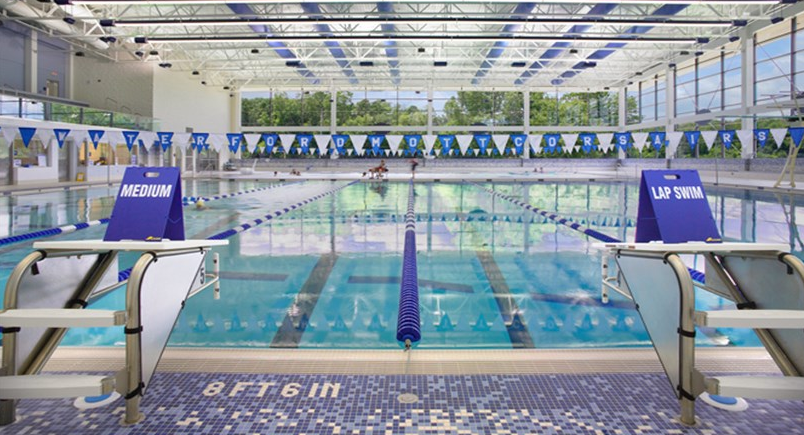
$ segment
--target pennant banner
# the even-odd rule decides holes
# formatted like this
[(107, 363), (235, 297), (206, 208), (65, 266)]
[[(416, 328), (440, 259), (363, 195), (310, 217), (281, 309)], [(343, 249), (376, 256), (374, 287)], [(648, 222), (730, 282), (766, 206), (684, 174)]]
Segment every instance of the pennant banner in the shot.
[(684, 135), (690, 148), (694, 151), (700, 140), (701, 135), (701, 131), (685, 131)]
[(53, 131), (59, 148), (63, 147), (66, 140), (70, 133), (70, 130), (66, 129), (54, 129)]
[(785, 128), (781, 128), (777, 129), (771, 129), (770, 132), (776, 144), (777, 148), (780, 148), (782, 145), (787, 133), (787, 129)]
[(242, 133), (227, 133), (226, 138), (228, 142), (228, 148), (231, 153), (237, 153), (240, 149), (242, 141)]
[(487, 134), (474, 134), (474, 140), (478, 147), (478, 148), (482, 154), (486, 154), (486, 151), (491, 141), (491, 136)]
[(455, 136), (451, 135), (439, 135), (438, 140), (441, 145), (442, 155), (450, 155), (453, 145), (455, 141)]
[(583, 133), (579, 135), (581, 142), (581, 149), (587, 154), (593, 150), (597, 150), (597, 146), (595, 145), (596, 135), (595, 133)]
[(425, 155), (432, 155), (432, 151), (434, 146), (437, 139), (437, 135), (425, 135), (424, 134), (423, 139), (425, 146)]
[(246, 150), (251, 153), (258, 148), (258, 144), (262, 137), (262, 134), (244, 134), (244, 138), (246, 146)]
[(655, 131), (649, 133), (649, 138), (651, 144), (658, 153), (662, 148), (665, 144), (666, 132)]
[(349, 140), (349, 135), (333, 135), (331, 140), (335, 150), (340, 156), (345, 154), (346, 145)]
[(137, 131), (123, 131), (122, 134), (126, 145), (130, 153), (138, 138), (140, 133)]
[(418, 151), (418, 147), (422, 140), (422, 135), (405, 135), (404, 140), (407, 146), (407, 153), (412, 155), (416, 155)]
[(711, 149), (714, 145), (714, 143), (719, 132), (715, 131), (704, 131), (700, 133), (703, 140), (703, 145), (704, 145)]
[(632, 132), (631, 135), (633, 139), (633, 144), (636, 149), (641, 152), (645, 145), (645, 143), (648, 137), (649, 133), (645, 132)]
[(279, 136), (281, 143), (283, 149), (285, 154), (290, 154), (291, 147), (294, 141), (295, 141), (296, 135), (292, 134), (280, 134)]
[(597, 138), (599, 142), (599, 147), (605, 152), (610, 151), (612, 147), (611, 143), (614, 135), (611, 133), (598, 133)]
[(726, 149), (730, 149), (732, 145), (735, 135), (736, 135), (734, 130), (719, 130), (718, 133)]
[(172, 141), (174, 133), (170, 132), (157, 132), (158, 141), (163, 151), (165, 151), (172, 145)]
[(789, 127), (789, 133), (794, 147), (799, 147), (801, 144), (802, 137), (804, 137), (804, 127)]
[(500, 154), (504, 154), (506, 149), (507, 143), (509, 139), (509, 135), (492, 135), (492, 139), (497, 150)]
[(473, 139), (473, 135), (457, 135), (456, 137), (460, 149), (461, 155), (465, 155)]
[(103, 136), (104, 136), (105, 132), (104, 130), (88, 130), (87, 133), (89, 138), (95, 149), (97, 149), (99, 143)]
[(667, 134), (667, 139), (666, 143), (667, 147), (666, 152), (666, 156), (670, 157), (675, 155), (676, 151), (681, 140), (684, 135), (684, 132), (671, 132)]
[(530, 146), (534, 153), (534, 154), (538, 154), (541, 150), (542, 149), (541, 144), (543, 136), (542, 134), (532, 134), (534, 135), (530, 135), (529, 140)]
[(402, 140), (402, 136), (398, 135), (389, 135), (385, 137), (388, 142), (390, 150), (390, 154), (393, 155), (397, 154), (398, 149), (400, 144)]
[(296, 139), (299, 145), (299, 153), (305, 155), (309, 154), (311, 142), (313, 141), (313, 134), (297, 134)]
[(524, 134), (513, 134), (509, 136), (511, 140), (514, 145), (514, 154), (519, 155), (523, 155), (525, 146), (527, 142), (528, 135)]
[(265, 153), (269, 155), (273, 153), (278, 140), (278, 135), (275, 133), (262, 133), (262, 138), (265, 148)]
[(314, 135), (314, 137), (319, 155), (326, 155), (328, 148), (330, 140), (330, 135)]
[(200, 153), (209, 147), (207, 142), (209, 138), (209, 133), (192, 133), (191, 138), (191, 147), (195, 150)]
[(367, 137), (366, 135), (353, 135), (350, 137), (354, 150), (357, 154), (362, 156), (364, 151), (364, 147)]
[(385, 135), (378, 135), (369, 135), (368, 140), (371, 151), (374, 156), (377, 156), (381, 154), (381, 146), (385, 139)]
[(755, 129), (754, 132), (757, 142), (758, 145), (763, 148), (767, 142), (767, 141), (770, 136), (770, 130), (768, 129)]
[(545, 144), (544, 147), (544, 151), (551, 154), (556, 152), (560, 152), (561, 150), (559, 143), (561, 136), (560, 134), (544, 134), (544, 140)]
[(562, 137), (564, 141), (565, 151), (569, 153), (573, 148), (574, 147), (576, 142), (579, 135), (580, 134), (576, 134), (564, 133), (566, 134), (561, 134), (561, 138)]
[(615, 145), (619, 150), (627, 151), (632, 145), (630, 133), (626, 132), (620, 132), (618, 133), (614, 133), (614, 137)]

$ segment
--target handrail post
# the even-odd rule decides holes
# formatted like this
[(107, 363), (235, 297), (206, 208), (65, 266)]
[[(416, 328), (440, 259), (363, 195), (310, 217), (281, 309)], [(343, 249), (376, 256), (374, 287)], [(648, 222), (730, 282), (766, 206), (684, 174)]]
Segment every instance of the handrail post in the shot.
[(665, 256), (665, 261), (673, 268), (678, 280), (680, 297), (679, 310), (679, 382), (678, 389), (681, 414), (680, 423), (691, 426), (696, 424), (695, 413), (695, 405), (696, 389), (694, 384), (695, 372), (695, 366), (694, 361), (695, 353), (694, 330), (695, 332), (694, 315), (695, 307), (694, 288), (688, 268), (677, 254), (671, 253)]

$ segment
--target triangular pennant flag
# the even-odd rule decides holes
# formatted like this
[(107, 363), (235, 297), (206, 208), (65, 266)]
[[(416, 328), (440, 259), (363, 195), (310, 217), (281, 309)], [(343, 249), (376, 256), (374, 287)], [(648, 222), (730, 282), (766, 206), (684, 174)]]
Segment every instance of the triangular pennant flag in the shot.
[(751, 158), (753, 155), (753, 143), (754, 135), (753, 131), (749, 129), (743, 130), (737, 130), (736, 133), (740, 141), (741, 145), (741, 156), (744, 158)]
[(405, 153), (415, 156), (419, 152), (418, 149), (419, 145), (422, 141), (422, 135), (405, 135), (403, 138), (406, 145)]
[(544, 134), (544, 148), (545, 152), (551, 154), (561, 150), (559, 144), (561, 136), (560, 134), (550, 133), (552, 134)]
[(486, 152), (486, 154), (490, 156), (494, 150), (492, 149), (487, 149)]
[(722, 130), (718, 131), (719, 136), (726, 149), (730, 149), (735, 136), (735, 134), (734, 130)]
[(514, 153), (517, 155), (523, 155), (524, 153), (525, 147), (527, 144), (528, 139), (528, 135), (524, 134), (513, 134), (509, 136), (511, 140), (514, 145)]
[(561, 136), (564, 142), (565, 147), (568, 151), (574, 147), (575, 143), (576, 142), (579, 135), (580, 134), (572, 133), (563, 133), (565, 134), (561, 134)]
[(17, 135), (18, 131), (16, 128), (8, 127), (4, 127), (1, 131), (6, 141), (6, 144), (9, 146), (13, 143)]
[(607, 152), (611, 150), (612, 146), (613, 133), (598, 133), (597, 136), (599, 143), (600, 148), (604, 151)]
[(500, 154), (503, 154), (510, 136), (506, 134), (507, 135), (493, 135), (492, 138), (495, 145)]
[(684, 132), (679, 132), (676, 131), (667, 133), (667, 146), (666, 155), (671, 156), (675, 155), (675, 153), (681, 140), (684, 135)]
[(400, 135), (388, 135), (387, 134), (386, 139), (388, 142), (391, 153), (396, 154), (399, 148), (399, 146), (402, 140), (402, 136)]
[(105, 130), (87, 130), (88, 138), (89, 138), (95, 149), (97, 149), (98, 145), (105, 134)]
[(701, 134), (704, 144), (707, 148), (711, 149), (714, 145), (718, 132), (710, 130), (711, 131), (702, 131)]
[(244, 134), (243, 136), (246, 146), (246, 150), (251, 153), (258, 148), (258, 144), (262, 137), (262, 134), (256, 133), (256, 134), (253, 133), (249, 134)]
[(195, 150), (200, 153), (209, 146), (208, 141), (210, 135), (207, 133), (192, 133), (191, 138), (191, 147)]
[(479, 149), (474, 149), (472, 150), (475, 156), (479, 155), (480, 151)]
[(346, 154), (346, 146), (350, 139), (348, 135), (331, 135), (331, 142), (334, 148), (333, 153)]
[(157, 132), (158, 141), (163, 151), (167, 151), (168, 148), (172, 146), (172, 142), (174, 133), (172, 132)]
[(52, 128), (38, 128), (38, 136), (44, 147), (48, 148), (51, 142), (55, 137), (55, 135)]
[(456, 141), (455, 136), (451, 135), (438, 135), (438, 139), (441, 145), (441, 155), (451, 155), (452, 151), (452, 147), (453, 147)]
[[(351, 156), (353, 154), (354, 150), (352, 149), (348, 149), (346, 154), (349, 156)], [(362, 149), (361, 150), (362, 152)]]
[(481, 153), (486, 153), (488, 146), (491, 141), (491, 136), (486, 134), (475, 134), (473, 138)]
[(181, 149), (185, 149), (188, 147), (191, 136), (191, 133), (182, 132), (184, 133), (175, 133), (173, 137), (173, 143)]
[(358, 156), (363, 154), (364, 146), (368, 135), (351, 135), (350, 138), (354, 149)]
[(794, 147), (798, 147), (801, 145), (801, 141), (804, 136), (804, 127), (789, 127), (789, 133)]
[(530, 146), (533, 151), (534, 154), (538, 154), (541, 150), (542, 148), (541, 144), (543, 136), (542, 134), (532, 134), (529, 138), (529, 142)]
[(282, 147), (285, 153), (286, 154), (290, 154), (290, 150), (292, 145), (295, 140), (296, 136), (295, 134), (280, 134), (279, 136)]
[(597, 145), (595, 145), (596, 133), (583, 133), (579, 135), (581, 142), (581, 149), (587, 154), (593, 150), (597, 149)]
[(313, 135), (320, 155), (325, 155), (327, 151), (329, 145), (330, 139), (330, 135), (326, 134), (326, 135), (322, 134)]
[(106, 133), (106, 138), (108, 142), (112, 145), (116, 146), (117, 144), (121, 144), (125, 143), (125, 139), (122, 131), (116, 130), (111, 130)]
[(423, 139), (425, 146), (425, 155), (430, 155), (438, 136), (436, 135), (425, 135), (424, 134)]
[(227, 137), (223, 134), (210, 134), (209, 138), (209, 142), (214, 150), (219, 153), (227, 144)]
[(144, 131), (140, 132), (139, 139), (140, 143), (147, 148), (149, 148), (157, 141), (157, 137), (155, 132), (150, 132)]
[(650, 142), (654, 149), (658, 152), (664, 147), (665, 143), (666, 133), (661, 131), (656, 131), (652, 132), (649, 132), (649, 138)]
[(368, 135), (368, 141), (370, 148), (371, 153), (376, 156), (382, 154), (381, 149), (382, 144), (385, 140), (385, 135), (379, 134)]
[(296, 134), (296, 138), (300, 148), (299, 153), (305, 155), (310, 153), (310, 146), (313, 139), (313, 135), (309, 134)]
[(633, 144), (635, 148), (641, 152), (644, 147), (649, 134), (648, 132), (632, 132), (631, 135), (633, 139)]
[(780, 128), (778, 129), (771, 129), (770, 132), (776, 144), (777, 148), (780, 148), (782, 145), (787, 133), (787, 128)]
[(623, 151), (627, 151), (631, 147), (633, 143), (631, 140), (632, 139), (630, 133), (626, 132), (618, 132), (614, 134), (614, 139), (615, 147)]
[(389, 156), (391, 152), (391, 150), (382, 150), (386, 156)]
[(59, 148), (62, 148), (66, 140), (70, 133), (70, 130), (66, 129), (55, 129), (53, 130), (55, 137), (55, 138), (58, 144)]
[(766, 145), (767, 141), (770, 136), (770, 130), (768, 129), (755, 129), (754, 132), (755, 136), (760, 147), (764, 147)]
[(19, 133), (23, 143), (26, 148), (29, 146), (30, 142), (36, 133), (36, 128), (26, 127), (18, 127)]
[(686, 138), (687, 142), (691, 149), (692, 150), (694, 150), (700, 141), (701, 133), (700, 131), (685, 131), (684, 134)]
[(456, 135), (456, 139), (458, 142), (460, 150), (462, 155), (465, 155), (473, 139), (473, 135)]

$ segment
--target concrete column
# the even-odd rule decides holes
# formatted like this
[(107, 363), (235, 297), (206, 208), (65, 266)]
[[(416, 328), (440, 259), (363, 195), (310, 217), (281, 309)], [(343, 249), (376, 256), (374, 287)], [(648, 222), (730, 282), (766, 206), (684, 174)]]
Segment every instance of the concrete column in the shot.
[(432, 84), (429, 84), (427, 91), (427, 124), (426, 129), (427, 135), (433, 135), (433, 111), (434, 113), (433, 106), (433, 93)]
[[(675, 131), (675, 101), (674, 97), (675, 91), (675, 73), (674, 68), (667, 67), (665, 70), (665, 120), (666, 118), (665, 126), (665, 130), (668, 134)], [(674, 158), (674, 155), (668, 154), (666, 148), (666, 160), (670, 160)]]
[(37, 53), (38, 51), (38, 32), (34, 31), (31, 31), (25, 41), (24, 63), (25, 67), (25, 79), (24, 83), (25, 91), (32, 93), (38, 93), (37, 85), (38, 59)]
[(330, 134), (336, 134), (337, 130), (337, 90), (333, 86), (330, 90)]
[[(523, 126), (525, 134), (530, 134), (530, 89), (526, 88), (523, 92)], [(530, 142), (531, 141), (527, 140), (523, 152), (523, 159), (530, 159)]]
[[(757, 127), (754, 117), (749, 118), (750, 112), (750, 108), (754, 106), (754, 102), (755, 88), (754, 83), (755, 79), (754, 68), (755, 57), (754, 48), (754, 33), (744, 27), (740, 32), (741, 56), (741, 87), (742, 91), (741, 114), (741, 129), (753, 129)], [(742, 152), (742, 158), (751, 159), (756, 156), (756, 141), (753, 139), (750, 149), (746, 150), (744, 145)]]

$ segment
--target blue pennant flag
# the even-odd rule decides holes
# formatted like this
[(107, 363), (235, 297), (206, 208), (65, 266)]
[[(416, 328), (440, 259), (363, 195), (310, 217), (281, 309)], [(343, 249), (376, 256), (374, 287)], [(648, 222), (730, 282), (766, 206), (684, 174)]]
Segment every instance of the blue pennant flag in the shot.
[(36, 132), (36, 128), (24, 127), (19, 127), (19, 133), (25, 147), (27, 148), (29, 145), (31, 140)]
[(242, 140), (242, 133), (227, 133), (226, 136), (229, 143), (229, 150), (233, 153), (237, 153), (241, 146)]
[(478, 146), (480, 150), (480, 155), (485, 155), (489, 144), (491, 141), (491, 136), (486, 134), (474, 134), (474, 141)]
[(516, 155), (522, 155), (524, 151), (524, 147), (527, 142), (527, 134), (513, 134), (509, 136), (511, 140), (514, 145), (514, 151)]
[(793, 142), (794, 147), (797, 147), (801, 145), (801, 141), (804, 136), (804, 127), (789, 127), (788, 131)]
[(140, 133), (137, 131), (123, 131), (122, 133), (126, 144), (129, 151), (130, 152), (135, 144), (138, 137)]
[(597, 146), (595, 144), (596, 137), (597, 137), (595, 133), (583, 133), (578, 136), (581, 140), (582, 146), (582, 150), (587, 154), (593, 150), (597, 149)]
[(735, 130), (719, 130), (718, 133), (726, 149), (730, 149), (735, 136)]
[(651, 144), (658, 153), (665, 144), (666, 133), (662, 131), (655, 131), (649, 133), (649, 139)]
[(699, 131), (685, 131), (684, 134), (687, 141), (691, 149), (694, 150), (698, 144), (701, 136), (701, 132)]
[(767, 141), (770, 136), (770, 130), (768, 129), (754, 129), (754, 133), (757, 140), (757, 143), (761, 146), (759, 147), (764, 147)]
[(97, 149), (97, 147), (101, 139), (104, 135), (106, 131), (100, 130), (89, 130), (88, 133), (90, 139), (95, 149)]
[(265, 133), (262, 135), (262, 139), (265, 145), (265, 150), (266, 154), (272, 154), (278, 139), (278, 135), (274, 133)]
[(621, 132), (619, 133), (614, 133), (614, 139), (616, 147), (626, 152), (632, 145), (631, 137), (629, 132)]
[(418, 147), (422, 140), (421, 135), (405, 135), (403, 138), (408, 147), (408, 153), (415, 155), (418, 151)]
[(310, 145), (313, 139), (313, 134), (297, 134), (296, 138), (300, 147), (300, 154), (305, 154), (303, 155), (309, 154)]
[(546, 134), (543, 136), (545, 145), (543, 149), (546, 153), (550, 153), (550, 154), (561, 151), (559, 144), (561, 138), (561, 134)]
[(438, 139), (441, 144), (442, 148), (442, 155), (449, 155), (455, 140), (455, 137), (452, 135), (438, 135)]
[(167, 151), (168, 148), (172, 146), (172, 140), (174, 133), (172, 132), (157, 132), (158, 141), (163, 151)]
[(368, 140), (372, 150), (373, 154), (376, 156), (381, 154), (381, 146), (385, 139), (385, 135), (377, 134), (373, 135), (369, 135)]
[(68, 135), (69, 135), (70, 131), (69, 129), (54, 129), (54, 134), (58, 144), (59, 148), (62, 148)]
[(193, 149), (200, 153), (208, 146), (207, 141), (209, 137), (209, 133), (192, 133), (191, 138), (191, 145)]
[(332, 142), (334, 145), (336, 150), (339, 155), (345, 155), (345, 147), (348, 142), (350, 138), (349, 135), (332, 135)]

